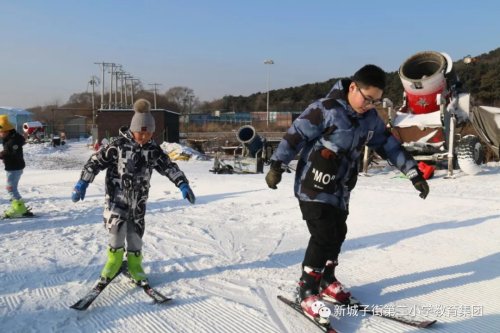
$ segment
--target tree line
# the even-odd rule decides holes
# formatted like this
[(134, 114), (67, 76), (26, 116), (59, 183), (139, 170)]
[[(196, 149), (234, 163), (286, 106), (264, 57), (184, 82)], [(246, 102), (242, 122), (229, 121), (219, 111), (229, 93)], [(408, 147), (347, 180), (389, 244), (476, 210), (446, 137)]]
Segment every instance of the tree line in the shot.
[[(500, 106), (500, 47), (486, 54), (471, 58), (468, 64), (461, 60), (454, 62), (454, 70), (461, 82), (465, 91), (471, 93), (474, 103), (478, 105)], [(270, 110), (275, 111), (302, 111), (313, 101), (326, 95), (333, 85), (339, 78), (333, 78), (324, 82), (309, 84), (284, 89), (270, 90)], [(225, 96), (217, 102), (223, 110), (239, 112), (261, 111), (266, 110), (266, 104), (267, 92), (253, 94), (249, 96)], [(401, 105), (403, 101), (403, 87), (397, 71), (387, 73), (387, 83), (384, 96), (392, 100), (396, 106)]]

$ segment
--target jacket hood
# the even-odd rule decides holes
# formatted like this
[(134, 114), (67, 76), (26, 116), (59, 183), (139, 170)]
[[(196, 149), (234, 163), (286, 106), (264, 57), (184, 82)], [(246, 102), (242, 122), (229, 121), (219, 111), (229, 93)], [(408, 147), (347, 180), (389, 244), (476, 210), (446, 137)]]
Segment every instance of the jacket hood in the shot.
[(132, 135), (131, 131), (129, 130), (129, 126), (123, 126), (119, 128), (119, 135), (133, 142), (135, 142)]
[(348, 88), (350, 84), (352, 81), (349, 79), (343, 79), (336, 82), (326, 96), (326, 98), (334, 99), (341, 104), (344, 108), (349, 109), (349, 104), (347, 101), (347, 96)]
[(121, 126), (119, 130), (119, 135), (124, 138), (128, 141), (133, 145), (139, 145), (135, 140), (129, 126)]

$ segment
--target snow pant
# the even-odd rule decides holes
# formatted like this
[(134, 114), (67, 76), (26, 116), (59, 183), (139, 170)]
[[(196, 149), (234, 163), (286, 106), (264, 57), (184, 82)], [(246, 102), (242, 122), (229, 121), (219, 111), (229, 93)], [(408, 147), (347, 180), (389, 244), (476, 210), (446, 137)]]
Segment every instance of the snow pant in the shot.
[(127, 245), (126, 249), (128, 253), (136, 253), (141, 251), (143, 242), (142, 239), (143, 233), (140, 233), (136, 225), (132, 219), (128, 219), (116, 225), (116, 227), (109, 229), (109, 246), (114, 249), (125, 248), (125, 240)]
[(6, 189), (9, 195), (11, 200), (19, 200), (22, 198), (18, 190), (18, 184), (22, 174), (23, 174), (23, 170), (15, 170), (11, 171), (6, 171), (7, 178), (6, 185)]
[(301, 211), (303, 218), (306, 222), (310, 233), (310, 239), (307, 247), (302, 265), (317, 269), (323, 269), (327, 261), (336, 262), (347, 233), (347, 226), (346, 221), (348, 212), (328, 204), (323, 203), (299, 201)]

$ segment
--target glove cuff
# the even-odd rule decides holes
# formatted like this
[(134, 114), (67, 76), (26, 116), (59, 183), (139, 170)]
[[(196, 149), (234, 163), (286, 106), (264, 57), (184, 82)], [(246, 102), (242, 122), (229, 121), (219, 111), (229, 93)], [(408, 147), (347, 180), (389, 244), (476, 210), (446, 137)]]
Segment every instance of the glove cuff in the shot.
[(77, 185), (81, 186), (85, 188), (87, 188), (89, 184), (89, 182), (87, 180), (81, 179), (77, 182)]
[(80, 180), (84, 181), (88, 183), (94, 182), (93, 181), (96, 175), (89, 171), (85, 169), (86, 170), (82, 171)]
[(282, 173), (283, 173), (286, 169), (283, 165), (282, 161), (276, 160), (271, 160), (270, 164), (270, 168), (275, 171)]
[(411, 180), (415, 179), (416, 177), (420, 176), (419, 171), (417, 168), (413, 168), (409, 170), (406, 174), (407, 177)]
[(406, 175), (410, 180), (413, 184), (414, 184), (419, 181), (424, 180), (424, 179), (419, 169), (413, 168), (408, 171)]
[(176, 186), (180, 188), (181, 185), (185, 183), (185, 184), (189, 184), (189, 181), (184, 177), (180, 177), (176, 179), (175, 178), (174, 184), (175, 182)]

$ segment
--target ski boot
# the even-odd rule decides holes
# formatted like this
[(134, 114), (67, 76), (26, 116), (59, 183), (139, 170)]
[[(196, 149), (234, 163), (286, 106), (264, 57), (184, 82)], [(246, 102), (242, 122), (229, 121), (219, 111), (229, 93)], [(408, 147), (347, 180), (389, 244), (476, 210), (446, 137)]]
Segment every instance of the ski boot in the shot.
[(351, 297), (351, 293), (345, 289), (341, 283), (336, 279), (335, 274), (335, 268), (338, 264), (338, 262), (329, 260), (326, 264), (320, 284), (320, 294), (321, 298), (333, 303), (346, 304), (351, 304), (351, 299), (354, 301)]
[(4, 212), (4, 217), (7, 218), (13, 218), (25, 216), (25, 214), (29, 214), (30, 213), (22, 199), (13, 199), (11, 202), (11, 207)]
[(101, 273), (101, 280), (110, 282), (108, 281), (112, 280), (119, 272), (123, 261), (124, 248), (120, 248), (116, 249), (109, 247), (107, 253), (108, 259)]
[(136, 283), (136, 284), (141, 285), (147, 283), (147, 277), (142, 267), (142, 261), (143, 257), (141, 251), (137, 251), (135, 252), (127, 252), (128, 271), (133, 279)]
[(321, 300), (319, 294), (319, 284), (322, 276), (321, 269), (313, 268), (306, 266), (303, 269), (302, 275), (299, 281), (298, 292), (298, 300), (305, 315), (322, 325), (329, 326), (330, 322), (329, 318), (331, 311)]

